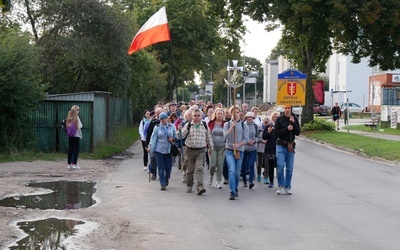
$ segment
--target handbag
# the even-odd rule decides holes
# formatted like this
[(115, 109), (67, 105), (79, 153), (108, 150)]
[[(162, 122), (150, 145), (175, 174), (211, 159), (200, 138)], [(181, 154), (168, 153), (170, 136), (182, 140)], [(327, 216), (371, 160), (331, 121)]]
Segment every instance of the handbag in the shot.
[(293, 149), (294, 144), (293, 146), (294, 142), (288, 142), (287, 145), (288, 152), (294, 152), (294, 147)]
[(173, 157), (177, 156), (179, 153), (179, 151), (175, 144), (171, 143), (171, 145), (170, 152)]
[(238, 150), (234, 150), (234, 157), (236, 160), (240, 159), (240, 151)]

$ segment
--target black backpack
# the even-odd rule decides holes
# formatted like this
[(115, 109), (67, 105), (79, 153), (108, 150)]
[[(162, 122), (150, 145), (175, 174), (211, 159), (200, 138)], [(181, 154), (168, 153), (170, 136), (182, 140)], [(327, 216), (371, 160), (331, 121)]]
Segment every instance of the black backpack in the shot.
[(64, 133), (67, 133), (66, 119), (63, 119), (60, 124), (61, 124), (61, 128)]

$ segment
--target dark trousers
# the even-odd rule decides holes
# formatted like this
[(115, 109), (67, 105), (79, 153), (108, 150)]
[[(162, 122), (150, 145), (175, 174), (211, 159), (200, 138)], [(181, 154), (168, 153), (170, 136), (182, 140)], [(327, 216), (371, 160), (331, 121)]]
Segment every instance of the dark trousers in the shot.
[(145, 141), (140, 141), (142, 142), (143, 156), (143, 160), (144, 166), (147, 166), (148, 164), (148, 153), (145, 146)]
[(68, 164), (74, 164), (76, 165), (78, 160), (79, 148), (80, 138), (78, 137), (69, 137), (68, 142), (69, 147), (68, 150)]

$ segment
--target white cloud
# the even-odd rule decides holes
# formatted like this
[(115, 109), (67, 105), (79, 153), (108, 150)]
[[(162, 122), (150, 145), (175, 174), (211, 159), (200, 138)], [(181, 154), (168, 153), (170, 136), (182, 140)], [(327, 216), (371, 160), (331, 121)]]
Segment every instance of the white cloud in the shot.
[(277, 44), (281, 36), (281, 29), (277, 29), (273, 31), (268, 32), (264, 29), (265, 25), (252, 20), (246, 20), (244, 23), (248, 30), (244, 38), (244, 43), (241, 44), (241, 48), (242, 52), (245, 56), (259, 59), (261, 63), (265, 61), (266, 58), (270, 55), (271, 51)]

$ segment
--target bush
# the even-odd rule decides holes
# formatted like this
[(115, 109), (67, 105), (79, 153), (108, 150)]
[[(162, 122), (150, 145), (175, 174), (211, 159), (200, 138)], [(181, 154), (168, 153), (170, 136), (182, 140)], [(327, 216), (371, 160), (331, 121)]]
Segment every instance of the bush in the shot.
[(310, 122), (303, 125), (302, 130), (306, 131), (307, 130), (326, 130), (330, 131), (335, 130), (335, 123), (326, 119), (322, 118), (317, 118), (319, 117), (314, 116), (314, 120)]

